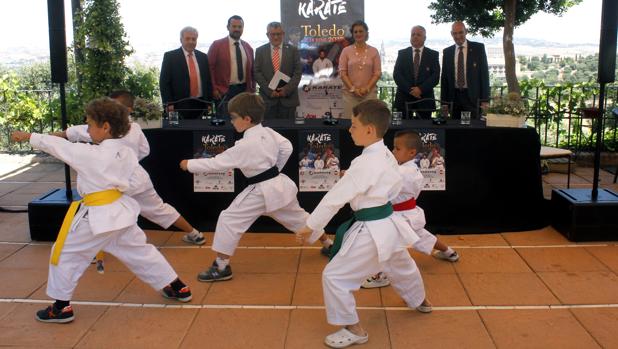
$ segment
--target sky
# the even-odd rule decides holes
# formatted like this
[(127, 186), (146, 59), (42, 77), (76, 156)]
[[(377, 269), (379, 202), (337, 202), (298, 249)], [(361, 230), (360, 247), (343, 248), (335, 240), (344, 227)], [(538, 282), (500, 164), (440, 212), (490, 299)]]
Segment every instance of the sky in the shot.
[[(265, 28), (267, 23), (280, 19), (280, 0), (232, 0), (217, 2), (209, 0), (120, 0), (120, 13), (131, 45), (138, 51), (160, 46), (164, 43), (177, 43), (180, 29), (188, 25), (196, 27), (200, 33), (198, 40), (202, 45), (227, 35), (226, 26), (227, 18), (234, 14), (241, 15), (245, 21), (244, 39), (250, 41), (266, 41)], [(369, 25), (370, 44), (378, 45), (381, 40), (408, 40), (410, 28), (418, 23), (426, 28), (428, 40), (450, 38), (450, 24), (431, 25), (430, 11), (427, 7), (432, 0), (365, 0), (365, 20)], [(520, 38), (528, 38), (568, 44), (598, 43), (599, 36), (602, 0), (585, 0), (579, 5), (572, 8), (562, 17), (540, 13), (535, 15), (523, 25), (515, 29), (515, 42)], [(0, 0), (0, 49), (15, 47), (48, 48), (47, 0)], [(67, 30), (67, 44), (72, 40), (70, 9), (71, 0), (65, 0)], [(349, 7), (356, 0), (347, 0)], [(168, 49), (177, 48), (175, 44)]]

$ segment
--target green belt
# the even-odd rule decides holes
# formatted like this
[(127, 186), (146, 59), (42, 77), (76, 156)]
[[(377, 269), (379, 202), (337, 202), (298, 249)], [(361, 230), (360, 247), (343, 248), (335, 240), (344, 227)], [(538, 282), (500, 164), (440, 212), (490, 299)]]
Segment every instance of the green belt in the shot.
[(392, 204), (389, 202), (384, 205), (375, 207), (366, 208), (353, 212), (353, 217), (341, 224), (336, 231), (335, 239), (331, 248), (330, 255), (331, 261), (341, 248), (345, 235), (353, 223), (357, 221), (370, 221), (383, 219), (389, 217), (393, 212)]

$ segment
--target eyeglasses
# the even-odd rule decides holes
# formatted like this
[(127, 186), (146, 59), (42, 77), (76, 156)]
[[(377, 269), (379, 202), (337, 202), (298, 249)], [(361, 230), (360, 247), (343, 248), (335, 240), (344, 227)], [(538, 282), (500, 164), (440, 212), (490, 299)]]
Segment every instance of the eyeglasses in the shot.
[(284, 34), (282, 33), (268, 33), (268, 36), (281, 36)]

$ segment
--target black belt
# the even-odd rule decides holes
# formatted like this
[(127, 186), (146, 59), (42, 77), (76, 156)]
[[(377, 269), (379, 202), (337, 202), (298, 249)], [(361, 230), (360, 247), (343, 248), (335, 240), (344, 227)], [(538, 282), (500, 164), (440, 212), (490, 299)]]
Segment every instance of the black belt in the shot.
[(279, 175), (279, 171), (277, 166), (274, 166), (269, 169), (255, 176), (246, 179), (247, 185), (250, 185), (259, 183), (276, 177)]
[(246, 86), (246, 83), (238, 83), (240, 84), (234, 84), (228, 86), (230, 87), (237, 87)]

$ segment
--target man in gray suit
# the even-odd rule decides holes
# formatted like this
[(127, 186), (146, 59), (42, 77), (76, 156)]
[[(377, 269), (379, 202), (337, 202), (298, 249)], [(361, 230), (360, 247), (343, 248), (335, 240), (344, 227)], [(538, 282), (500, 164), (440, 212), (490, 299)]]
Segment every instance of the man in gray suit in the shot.
[[(296, 108), (299, 104), (299, 100), (297, 88), (300, 82), (302, 71), (299, 52), (297, 48), (291, 45), (283, 43), (284, 36), (284, 32), (279, 22), (270, 22), (267, 27), (267, 36), (270, 42), (256, 49), (254, 64), (254, 77), (260, 88), (259, 92), (267, 107), (264, 119), (293, 119)], [(280, 81), (275, 89), (269, 88), (269, 85), (277, 70), (291, 78), (287, 83)]]

